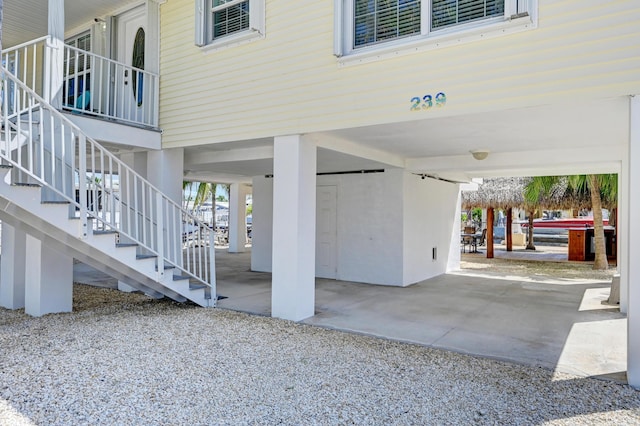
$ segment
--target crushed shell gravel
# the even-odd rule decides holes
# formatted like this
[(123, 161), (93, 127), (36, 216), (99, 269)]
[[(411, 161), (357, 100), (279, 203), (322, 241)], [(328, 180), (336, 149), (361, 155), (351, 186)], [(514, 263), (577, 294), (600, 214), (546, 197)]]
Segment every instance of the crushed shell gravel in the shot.
[(597, 424), (640, 425), (640, 391), (612, 382), (553, 373), (549, 370), (478, 358), (445, 351), (298, 324), (292, 322), (215, 309), (207, 309), (77, 284), (74, 289), (74, 313), (31, 318), (20, 311), (0, 310), (0, 425), (315, 425), (386, 425), (467, 424), (508, 425), (552, 424), (556, 425)]

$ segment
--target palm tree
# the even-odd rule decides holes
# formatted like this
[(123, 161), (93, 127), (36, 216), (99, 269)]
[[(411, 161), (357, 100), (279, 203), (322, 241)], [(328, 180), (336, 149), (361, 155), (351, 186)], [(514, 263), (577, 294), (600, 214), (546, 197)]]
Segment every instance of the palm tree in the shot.
[[(201, 205), (209, 199), (214, 199), (214, 195), (218, 184), (207, 182), (201, 182), (183, 181), (183, 193), (187, 192), (184, 201), (184, 208), (187, 209), (193, 200), (193, 208), (197, 207)], [(215, 202), (212, 211), (212, 221), (211, 226), (215, 228)], [(197, 184), (195, 195), (193, 197), (193, 186)]]
[[(591, 207), (593, 214), (595, 245), (595, 254), (594, 269), (601, 270), (608, 268), (606, 252), (602, 212), (603, 200), (610, 206), (615, 206), (617, 198), (617, 174), (605, 174), (603, 175), (577, 175), (565, 177), (558, 176), (540, 177), (534, 177), (525, 189), (524, 197), (529, 204), (543, 204), (545, 199), (552, 197), (555, 191), (562, 190), (562, 180), (566, 180), (567, 185), (564, 189), (565, 195), (569, 190), (578, 193), (589, 193), (591, 201)], [(530, 214), (529, 234), (532, 238), (532, 214)]]
[[(184, 199), (186, 209), (193, 200), (193, 208), (201, 205), (209, 199), (213, 199), (213, 195), (216, 193), (217, 184), (208, 182), (203, 182), (183, 181), (183, 192), (187, 193)], [(196, 183), (197, 185), (195, 196), (194, 197), (192, 189)]]
[(608, 266), (606, 251), (602, 211), (603, 199), (610, 205), (614, 205), (617, 198), (617, 175), (613, 174), (601, 174), (599, 175), (578, 175), (569, 177), (569, 186), (578, 191), (588, 191), (590, 195), (593, 214), (595, 249), (595, 257), (593, 269), (600, 270), (606, 270)]
[(544, 201), (550, 199), (554, 193), (554, 190), (558, 185), (561, 179), (561, 176), (539, 176), (531, 178), (531, 179), (524, 189), (524, 198), (528, 215), (528, 242), (526, 248), (528, 250), (535, 250), (533, 233), (534, 231), (534, 215), (537, 206), (544, 203)]

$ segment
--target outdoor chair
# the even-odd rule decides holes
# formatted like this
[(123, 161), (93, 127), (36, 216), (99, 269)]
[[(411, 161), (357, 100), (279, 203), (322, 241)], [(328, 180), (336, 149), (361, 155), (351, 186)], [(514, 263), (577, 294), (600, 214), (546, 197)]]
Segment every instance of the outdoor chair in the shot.
[[(462, 253), (466, 252), (466, 246), (468, 245), (470, 248), (470, 252), (474, 250), (476, 248), (475, 245), (475, 241), (476, 241), (474, 237), (468, 235), (464, 235), (461, 237)], [(473, 227), (465, 227), (464, 230), (463, 234), (474, 234), (475, 232), (475, 228)]]
[(482, 233), (480, 239), (478, 243), (479, 246), (484, 246), (486, 243), (486, 238), (487, 230), (485, 227), (482, 231)]

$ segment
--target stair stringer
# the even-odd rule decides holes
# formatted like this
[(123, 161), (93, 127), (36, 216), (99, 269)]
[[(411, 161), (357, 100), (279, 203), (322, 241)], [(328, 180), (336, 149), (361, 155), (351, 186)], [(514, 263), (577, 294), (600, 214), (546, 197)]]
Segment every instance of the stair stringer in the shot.
[(41, 202), (41, 188), (30, 186), (18, 186), (7, 183), (7, 178), (3, 178), (0, 184), (0, 219), (17, 228), (22, 229), (50, 246), (61, 249), (71, 256), (92, 267), (141, 291), (152, 295), (160, 293), (176, 301), (183, 302), (188, 299), (201, 306), (207, 307), (212, 305), (205, 288), (190, 289), (188, 278), (175, 280), (170, 269), (161, 274), (156, 271), (155, 264), (147, 259), (137, 259), (135, 247), (117, 247), (114, 235), (112, 242), (108, 242), (109, 235), (93, 234), (90, 230), (84, 238), (80, 219), (69, 217), (70, 208), (68, 204), (47, 204)]

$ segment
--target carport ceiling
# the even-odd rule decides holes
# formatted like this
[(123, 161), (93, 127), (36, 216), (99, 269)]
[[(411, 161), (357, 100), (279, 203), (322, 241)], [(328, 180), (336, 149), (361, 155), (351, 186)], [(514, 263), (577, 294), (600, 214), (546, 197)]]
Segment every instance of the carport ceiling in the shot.
[[(432, 119), (428, 119), (314, 133), (308, 136), (319, 142), (317, 169), (322, 173), (398, 167), (398, 157), (403, 161), (414, 159), (445, 158), (436, 161), (446, 169), (449, 159), (457, 156), (471, 159), (470, 150), (483, 149), (490, 151), (493, 158), (500, 153), (514, 153), (551, 152), (561, 148), (566, 152), (579, 152), (587, 148), (624, 146), (628, 139), (628, 114), (629, 102), (627, 97), (619, 97), (587, 103), (558, 104)], [(202, 173), (233, 175), (248, 177), (273, 173), (273, 143), (271, 137), (253, 140), (223, 143), (187, 148), (185, 152), (185, 169)], [(230, 160), (218, 160), (234, 150), (251, 152), (259, 148), (261, 156), (248, 159), (234, 157)], [(459, 169), (460, 163), (450, 166), (452, 175), (464, 179), (460, 172), (469, 174), (470, 169)], [(478, 176), (502, 175), (499, 170), (484, 169)], [(489, 162), (474, 162), (478, 166), (487, 166)], [(439, 174), (446, 175), (447, 171), (439, 167)], [(322, 141), (332, 141), (323, 147)], [(189, 164), (189, 159), (193, 159), (197, 164)], [(202, 161), (206, 157), (211, 160)]]
[(406, 158), (437, 157), (468, 155), (470, 150), (486, 149), (492, 152), (519, 152), (537, 150), (552, 150), (560, 147), (577, 149), (605, 144), (618, 144), (628, 139), (628, 100), (625, 96), (596, 102), (548, 105), (426, 120), (421, 120), (331, 131), (324, 134), (362, 144), (373, 148), (389, 151)]

